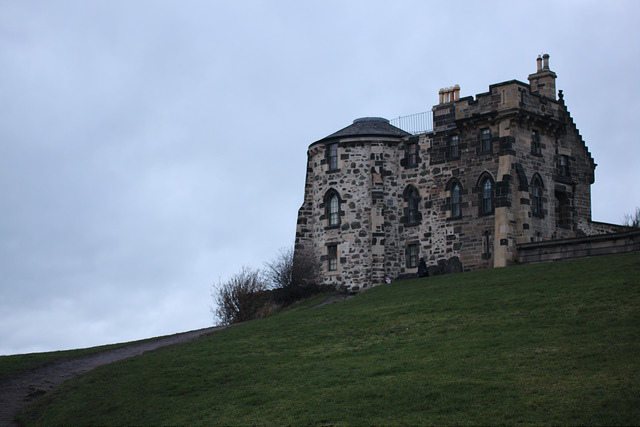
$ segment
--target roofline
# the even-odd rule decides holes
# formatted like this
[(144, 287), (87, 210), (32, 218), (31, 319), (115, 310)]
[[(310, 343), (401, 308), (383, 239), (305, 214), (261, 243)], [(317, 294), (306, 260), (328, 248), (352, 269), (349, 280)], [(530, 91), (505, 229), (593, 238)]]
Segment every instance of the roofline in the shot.
[(396, 136), (373, 134), (364, 134), (360, 135), (348, 136), (326, 137), (320, 140), (316, 141), (309, 145), (309, 148), (319, 145), (322, 145), (331, 142), (343, 142), (347, 143), (352, 142), (376, 141), (387, 142), (399, 142), (403, 140), (407, 137), (413, 135), (407, 132), (407, 135), (401, 136)]

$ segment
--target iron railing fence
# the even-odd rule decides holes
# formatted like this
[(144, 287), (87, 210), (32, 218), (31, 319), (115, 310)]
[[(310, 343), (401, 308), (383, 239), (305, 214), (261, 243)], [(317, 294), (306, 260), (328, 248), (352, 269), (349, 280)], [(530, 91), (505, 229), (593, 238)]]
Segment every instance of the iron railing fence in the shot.
[(414, 135), (433, 131), (433, 115), (431, 111), (419, 113), (406, 116), (402, 116), (395, 119), (390, 120), (390, 124)]

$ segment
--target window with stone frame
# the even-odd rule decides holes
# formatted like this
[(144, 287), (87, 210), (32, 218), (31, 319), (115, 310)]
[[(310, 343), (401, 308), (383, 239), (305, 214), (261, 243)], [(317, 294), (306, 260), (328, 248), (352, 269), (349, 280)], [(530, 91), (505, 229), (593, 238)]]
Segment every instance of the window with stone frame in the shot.
[(338, 143), (332, 143), (327, 145), (327, 157), (328, 171), (333, 171), (338, 170)]
[(488, 153), (492, 151), (491, 137), (491, 132), (489, 128), (484, 128), (480, 130), (481, 136), (481, 142), (480, 146), (481, 152), (486, 153)]
[(331, 189), (326, 193), (324, 200), (325, 212), (326, 223), (328, 227), (337, 227), (341, 224), (340, 211), (340, 198), (338, 193), (335, 190)]
[(408, 202), (408, 222), (413, 223), (417, 222), (419, 210), (418, 205), (418, 197), (415, 191), (410, 191)]
[(406, 251), (406, 268), (417, 268), (419, 260), (419, 244), (408, 244)]
[(555, 191), (556, 204), (555, 208), (556, 220), (556, 226), (563, 228), (571, 228), (571, 202), (569, 197), (567, 193), (560, 191)]
[(329, 226), (334, 226), (339, 225), (339, 201), (337, 195), (333, 194), (329, 200), (329, 213), (328, 217), (329, 221)]
[(492, 250), (492, 234), (491, 230), (485, 230), (483, 234), (483, 248), (482, 259), (490, 259), (492, 255), (491, 256)]
[(461, 211), (461, 192), (459, 184), (456, 181), (451, 188), (451, 194), (450, 198), (451, 202), (451, 218), (459, 218), (462, 216)]
[(416, 167), (418, 164), (418, 151), (419, 147), (417, 142), (406, 143), (406, 154), (405, 152), (406, 160), (406, 167), (409, 168)]
[(531, 184), (531, 206), (533, 216), (542, 217), (543, 215), (543, 189), (542, 182), (540, 177), (537, 173), (532, 179)]
[(559, 158), (559, 175), (567, 178), (570, 177), (569, 160), (569, 156), (565, 155), (560, 155)]
[(417, 189), (413, 185), (408, 185), (403, 193), (403, 197), (406, 205), (405, 210), (405, 214), (402, 222), (403, 222), (408, 226), (415, 225), (419, 224), (422, 218), (419, 207), (420, 197)]
[(481, 178), (479, 187), (480, 191), (480, 204), (479, 215), (486, 215), (494, 213), (494, 203), (493, 199), (494, 195), (494, 185), (493, 181), (489, 175), (485, 173), (485, 175)]
[(460, 182), (457, 178), (451, 178), (446, 185), (445, 189), (447, 196), (445, 205), (443, 207), (444, 210), (448, 211), (448, 219), (457, 219), (462, 217), (462, 202), (463, 188)]
[(336, 245), (328, 245), (327, 248), (328, 271), (337, 271), (338, 269), (338, 252), (337, 250), (338, 246)]
[(540, 135), (539, 131), (534, 129), (531, 133), (531, 153), (535, 155), (541, 155), (541, 144)]
[(449, 159), (453, 160), (455, 159), (459, 159), (460, 157), (459, 139), (459, 135), (454, 135), (449, 138)]

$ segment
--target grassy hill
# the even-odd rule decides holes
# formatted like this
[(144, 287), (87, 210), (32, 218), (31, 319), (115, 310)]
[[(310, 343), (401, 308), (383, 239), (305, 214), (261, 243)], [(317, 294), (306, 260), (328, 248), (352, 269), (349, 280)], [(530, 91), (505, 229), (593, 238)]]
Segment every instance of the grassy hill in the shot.
[(170, 347), (96, 369), (41, 397), (20, 419), (27, 425), (218, 424), (322, 424), (345, 425), (418, 424), (640, 424), (640, 252), (582, 260), (504, 268), (393, 283), (375, 288), (345, 302), (316, 308), (291, 310), (263, 320), (233, 327), (185, 345)]

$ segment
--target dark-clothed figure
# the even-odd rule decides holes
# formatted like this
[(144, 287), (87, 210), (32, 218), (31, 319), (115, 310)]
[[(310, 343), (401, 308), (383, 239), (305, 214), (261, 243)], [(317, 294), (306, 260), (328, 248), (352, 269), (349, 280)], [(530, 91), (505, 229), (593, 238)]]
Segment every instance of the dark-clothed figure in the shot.
[(420, 277), (424, 277), (428, 276), (428, 269), (426, 264), (424, 260), (424, 258), (420, 258), (418, 266), (417, 276)]

